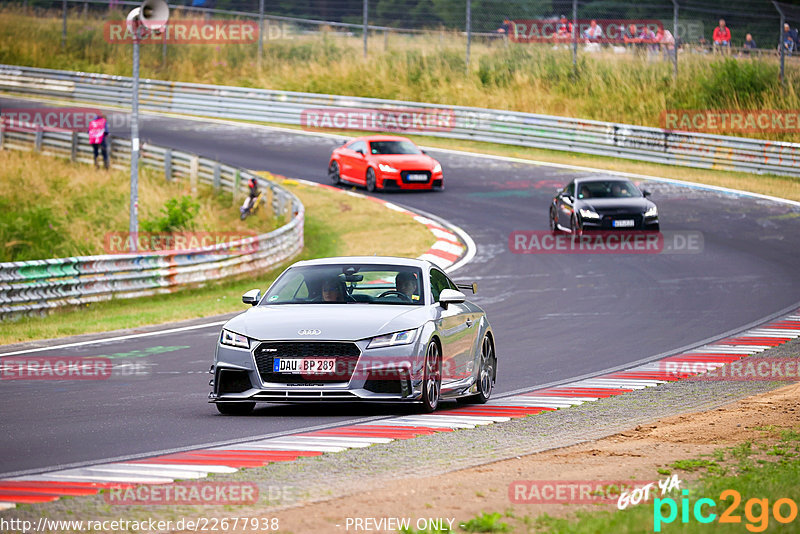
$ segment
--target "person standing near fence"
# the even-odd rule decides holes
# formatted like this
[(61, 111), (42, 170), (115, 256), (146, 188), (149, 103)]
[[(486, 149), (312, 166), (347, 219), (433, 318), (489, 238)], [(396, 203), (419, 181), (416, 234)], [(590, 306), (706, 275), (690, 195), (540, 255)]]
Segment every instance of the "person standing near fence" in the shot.
[(720, 19), (718, 27), (716, 27), (713, 33), (713, 41), (715, 50), (729, 50), (731, 43), (731, 33), (729, 28), (727, 27), (724, 19)]
[(798, 49), (798, 31), (792, 29), (788, 23), (785, 23), (782, 41), (785, 50), (788, 55), (790, 55)]
[(89, 141), (93, 149), (94, 161), (95, 168), (98, 166), (97, 158), (99, 152), (102, 152), (105, 170), (109, 168), (109, 159), (106, 138), (109, 134), (107, 121), (103, 113), (99, 112), (97, 116), (90, 122), (88, 131), (89, 137)]

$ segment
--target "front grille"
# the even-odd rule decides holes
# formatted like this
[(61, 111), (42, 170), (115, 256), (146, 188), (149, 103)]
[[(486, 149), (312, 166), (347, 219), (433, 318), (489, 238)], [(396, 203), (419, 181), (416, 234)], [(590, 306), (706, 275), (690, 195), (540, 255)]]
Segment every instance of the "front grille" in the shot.
[[(613, 215), (604, 215), (602, 221), (602, 228), (605, 230), (641, 230), (642, 226), (643, 216), (640, 214), (615, 214)], [(616, 228), (613, 225), (613, 220), (634, 220), (634, 226)]]
[[(354, 343), (342, 342), (263, 342), (254, 351), (256, 366), (263, 382), (302, 384), (341, 382), (346, 382), (350, 379), (361, 352)], [(322, 374), (308, 374), (274, 373), (273, 368), (275, 358), (336, 358), (336, 367), (333, 372)]]
[[(413, 170), (409, 171), (401, 171), (401, 178), (403, 183), (410, 184), (425, 184), (430, 182), (431, 175), (430, 171), (416, 171)], [(409, 180), (408, 177), (409, 174), (423, 174), (427, 177), (425, 181), (419, 180)]]

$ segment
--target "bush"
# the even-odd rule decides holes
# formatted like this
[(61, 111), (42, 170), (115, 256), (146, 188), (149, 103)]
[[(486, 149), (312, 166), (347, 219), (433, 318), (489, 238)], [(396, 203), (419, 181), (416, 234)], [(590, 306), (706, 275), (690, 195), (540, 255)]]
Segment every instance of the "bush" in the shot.
[(156, 218), (144, 220), (141, 224), (141, 229), (146, 232), (155, 233), (167, 233), (182, 230), (192, 230), (195, 226), (195, 219), (199, 212), (200, 208), (199, 203), (189, 196), (185, 195), (179, 198), (170, 198), (161, 210), (161, 216)]

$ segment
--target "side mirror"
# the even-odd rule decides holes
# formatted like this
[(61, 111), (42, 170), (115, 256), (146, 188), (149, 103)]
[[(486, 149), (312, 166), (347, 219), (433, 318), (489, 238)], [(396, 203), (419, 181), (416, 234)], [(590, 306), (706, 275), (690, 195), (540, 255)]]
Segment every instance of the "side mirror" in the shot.
[(358, 153), (363, 157), (365, 154), (363, 150), (361, 149), (360, 149), (356, 151)]
[(648, 190), (643, 190), (642, 193), (645, 198), (649, 197), (651, 196), (651, 192)]
[(426, 150), (422, 150), (421, 148), (422, 155), (423, 154), (427, 155), (427, 151)]
[(252, 289), (243, 294), (242, 298), (242, 302), (253, 306), (257, 305), (261, 299), (261, 293), (260, 289)]
[(458, 304), (463, 303), (466, 299), (465, 294), (459, 291), (454, 290), (450, 289), (443, 289), (440, 294), (439, 299), (439, 303), (444, 309), (448, 308), (449, 304)]

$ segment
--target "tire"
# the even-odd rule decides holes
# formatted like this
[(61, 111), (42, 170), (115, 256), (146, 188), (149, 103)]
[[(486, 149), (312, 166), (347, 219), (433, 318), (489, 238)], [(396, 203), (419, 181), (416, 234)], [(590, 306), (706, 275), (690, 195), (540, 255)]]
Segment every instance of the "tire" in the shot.
[(255, 406), (255, 402), (216, 402), (216, 407), (220, 414), (231, 416), (242, 416), (250, 414), (253, 410)]
[(493, 344), (491, 340), (488, 336), (484, 336), (481, 346), (481, 358), (477, 384), (478, 393), (459, 399), (461, 403), (485, 404), (489, 400), (491, 396), (496, 375), (496, 357)]
[(432, 340), (427, 346), (423, 372), (422, 397), (422, 406), (421, 410), (425, 413), (432, 413), (438, 408), (441, 391), (441, 357), (439, 348), (436, 342)]
[(549, 222), (550, 230), (553, 234), (558, 232), (558, 226), (557, 226), (555, 210), (551, 207), (550, 212)]
[(583, 230), (575, 214), (573, 214), (571, 220), (571, 228), (573, 236), (580, 236), (583, 234)]
[(339, 185), (341, 182), (339, 165), (337, 161), (333, 161), (330, 165), (328, 171), (328, 176), (331, 181), (334, 185)]
[(376, 179), (374, 170), (370, 167), (367, 171), (366, 176), (366, 188), (368, 192), (372, 193), (376, 191)]

